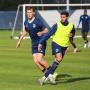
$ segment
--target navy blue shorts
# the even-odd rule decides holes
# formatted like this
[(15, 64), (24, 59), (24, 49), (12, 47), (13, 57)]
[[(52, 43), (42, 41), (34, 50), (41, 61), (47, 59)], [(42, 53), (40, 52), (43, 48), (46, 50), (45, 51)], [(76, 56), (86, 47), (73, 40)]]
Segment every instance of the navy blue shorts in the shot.
[(32, 54), (39, 53), (43, 53), (41, 54), (45, 55), (46, 45), (46, 43), (45, 43), (43, 44), (42, 45), (42, 50), (40, 51), (38, 51), (38, 45), (36, 46), (32, 46)]
[(88, 34), (89, 30), (90, 29), (82, 29), (81, 31), (82, 33), (86, 33), (87, 32)]
[(68, 47), (63, 47), (59, 45), (54, 42), (52, 42), (52, 55), (56, 55), (57, 53), (61, 53), (62, 54), (62, 58), (63, 57), (67, 48)]

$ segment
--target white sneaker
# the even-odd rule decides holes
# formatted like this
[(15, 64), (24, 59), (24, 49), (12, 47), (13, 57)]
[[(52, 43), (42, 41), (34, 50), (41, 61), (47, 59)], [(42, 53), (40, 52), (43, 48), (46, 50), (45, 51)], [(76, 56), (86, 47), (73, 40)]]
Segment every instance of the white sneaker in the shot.
[(88, 42), (88, 47), (90, 47), (90, 42)]
[(55, 79), (54, 79), (52, 74), (49, 74), (48, 79), (49, 80), (51, 84), (56, 84), (56, 83)]
[[(52, 73), (52, 75), (54, 79), (55, 81), (57, 76), (58, 75), (56, 71), (53, 75)], [(48, 78), (46, 78), (45, 81), (46, 83), (48, 80)]]
[(44, 84), (46, 77), (44, 75), (43, 77), (39, 79), (39, 82), (41, 86)]

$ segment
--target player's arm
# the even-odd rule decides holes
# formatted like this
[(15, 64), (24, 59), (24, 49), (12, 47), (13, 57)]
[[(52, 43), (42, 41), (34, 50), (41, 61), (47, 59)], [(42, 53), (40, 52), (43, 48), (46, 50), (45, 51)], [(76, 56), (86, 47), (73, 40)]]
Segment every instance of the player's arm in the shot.
[(48, 32), (48, 29), (41, 20), (38, 19), (38, 25), (41, 30), (41, 31), (37, 33), (38, 36), (42, 36)]
[(50, 29), (48, 33), (47, 32), (39, 42), (38, 49), (40, 51), (42, 47), (42, 44), (50, 38), (50, 36), (51, 36), (56, 32), (57, 28), (57, 24), (53, 25), (51, 29)]
[(21, 42), (23, 39), (27, 34), (27, 30), (25, 29), (22, 33), (20, 37), (17, 42), (16, 47), (16, 48), (20, 47)]
[(77, 28), (79, 28), (79, 26), (82, 20), (81, 16), (82, 17), (81, 15), (78, 23)]
[(37, 33), (38, 36), (41, 36), (47, 33), (48, 32), (48, 28), (46, 28), (42, 31)]
[(70, 33), (70, 37), (74, 37), (75, 35), (75, 28), (73, 24), (73, 27)]

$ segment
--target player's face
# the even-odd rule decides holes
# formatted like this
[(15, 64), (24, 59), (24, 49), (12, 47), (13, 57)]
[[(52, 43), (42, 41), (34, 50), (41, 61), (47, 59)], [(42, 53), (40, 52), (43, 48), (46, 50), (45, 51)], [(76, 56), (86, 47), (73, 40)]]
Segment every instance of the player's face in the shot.
[(65, 15), (61, 15), (61, 22), (65, 22), (66, 21), (68, 17)]
[(29, 20), (30, 18), (30, 20), (35, 16), (35, 12), (31, 9), (32, 10), (27, 10), (27, 16)]
[(87, 15), (87, 10), (84, 10), (84, 15)]

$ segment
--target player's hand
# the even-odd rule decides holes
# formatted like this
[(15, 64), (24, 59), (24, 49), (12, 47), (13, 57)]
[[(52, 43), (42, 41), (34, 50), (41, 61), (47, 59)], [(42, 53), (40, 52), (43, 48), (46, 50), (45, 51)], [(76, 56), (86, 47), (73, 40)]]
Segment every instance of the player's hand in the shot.
[(71, 36), (72, 38), (72, 34), (70, 33), (66, 35), (70, 38)]
[(70, 37), (72, 37), (73, 36), (71, 32), (69, 36)]
[(20, 42), (18, 42), (17, 41), (16, 48), (19, 48), (20, 46)]
[(44, 34), (42, 32), (38, 32), (37, 34), (38, 36), (42, 36)]
[(41, 51), (42, 47), (42, 44), (39, 44), (38, 47), (38, 51)]

